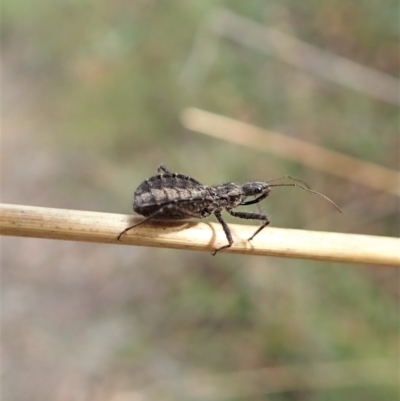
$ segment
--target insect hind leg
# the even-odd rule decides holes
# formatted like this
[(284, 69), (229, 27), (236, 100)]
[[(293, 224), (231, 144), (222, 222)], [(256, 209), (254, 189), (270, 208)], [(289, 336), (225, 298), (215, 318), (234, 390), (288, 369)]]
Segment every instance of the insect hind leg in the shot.
[[(184, 208), (173, 203), (174, 204), (169, 204), (162, 207), (152, 214), (144, 218), (140, 221), (131, 226), (130, 226), (125, 229), (118, 235), (117, 240), (119, 240), (120, 242), (122, 235), (134, 228), (151, 219), (157, 218), (157, 215), (161, 214), (166, 210), (179, 210), (179, 212), (184, 213), (186, 216), (182, 218), (199, 218), (199, 215), (191, 211)], [(171, 219), (164, 218), (163, 220), (178, 220), (180, 219), (175, 219), (171, 218)]]
[(135, 225), (130, 226), (125, 229), (118, 235), (117, 240), (120, 241), (123, 234), (124, 234), (134, 228), (151, 219), (152, 218), (153, 218), (161, 211), (158, 211), (153, 214), (143, 219), (137, 223), (133, 224)]

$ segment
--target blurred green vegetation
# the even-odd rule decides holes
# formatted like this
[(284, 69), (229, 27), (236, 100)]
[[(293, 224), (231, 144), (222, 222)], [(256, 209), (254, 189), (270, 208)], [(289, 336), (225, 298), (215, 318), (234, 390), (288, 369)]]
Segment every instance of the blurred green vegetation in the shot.
[[(9, 203), (48, 202), (42, 206), (77, 208), (129, 213), (133, 189), (162, 163), (173, 170), (187, 174), (207, 184), (270, 178), (285, 174), (296, 175), (343, 206), (365, 201), (352, 216), (331, 216), (327, 206), (308, 194), (278, 188), (262, 207), (270, 216), (274, 226), (302, 228), (328, 217), (323, 229), (331, 231), (350, 231), (379, 235), (398, 235), (399, 219), (397, 201), (388, 194), (383, 206), (372, 191), (286, 161), (186, 131), (178, 121), (183, 108), (195, 106), (316, 143), (396, 170), (399, 160), (399, 108), (306, 74), (273, 58), (215, 36), (219, 48), (212, 66), (198, 90), (191, 90), (189, 81), (183, 83), (182, 74), (199, 30), (210, 13), (223, 6), (261, 24), (287, 32), (304, 41), (390, 75), (399, 77), (398, 25), (399, 2), (361, 1), (221, 1), (197, 0), (168, 2), (144, 1), (2, 1), (3, 112), (15, 131), (25, 131), (22, 169), (31, 171), (11, 185), (27, 187), (26, 200), (4, 194)], [(129, 249), (129, 259), (117, 248), (112, 280), (123, 279), (132, 289), (122, 305), (135, 335), (119, 343), (109, 370), (97, 374), (114, 391), (125, 391), (155, 385), (160, 376), (154, 372), (154, 366), (166, 364), (176, 373), (164, 376), (176, 377), (198, 368), (210, 373), (224, 373), (303, 363), (399, 358), (399, 274), (395, 269), (358, 267), (322, 263), (226, 255), (211, 256), (207, 254), (153, 249)], [(399, 395), (397, 385), (375, 386), (365, 386), (311, 391), (295, 391), (267, 396), (269, 400), (394, 400)], [(46, 185), (29, 186), (29, 180), (40, 183), (43, 172), (35, 163), (26, 166), (28, 149), (52, 155)], [(186, 395), (171, 390), (172, 399), (188, 399)]]

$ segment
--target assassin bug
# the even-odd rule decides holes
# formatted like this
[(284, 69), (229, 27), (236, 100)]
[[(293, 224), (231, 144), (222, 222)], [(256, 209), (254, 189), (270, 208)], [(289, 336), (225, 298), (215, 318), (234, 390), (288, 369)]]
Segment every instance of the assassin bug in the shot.
[[(262, 224), (248, 240), (249, 242), (270, 223), (268, 216), (260, 213), (236, 211), (232, 210), (240, 206), (245, 206), (259, 203), (269, 195), (272, 187), (278, 187), (287, 186), (298, 187), (306, 191), (319, 195), (328, 201), (340, 212), (340, 208), (330, 199), (326, 196), (309, 188), (307, 184), (300, 180), (287, 176), (276, 178), (265, 182), (253, 181), (240, 185), (233, 183), (227, 183), (211, 186), (205, 186), (198, 181), (188, 176), (172, 172), (164, 166), (158, 166), (158, 174), (145, 180), (139, 185), (134, 194), (133, 210), (146, 218), (124, 230), (118, 236), (119, 241), (124, 233), (151, 219), (162, 220), (179, 220), (189, 218), (195, 218), (202, 219), (214, 214), (224, 230), (228, 244), (214, 250), (213, 255), (222, 250), (232, 246), (233, 240), (229, 227), (222, 217), (221, 213), (224, 209), (230, 214), (235, 217), (262, 221)], [(303, 184), (291, 183), (272, 184), (270, 183), (284, 178), (299, 182)], [(247, 200), (252, 195), (255, 199)]]

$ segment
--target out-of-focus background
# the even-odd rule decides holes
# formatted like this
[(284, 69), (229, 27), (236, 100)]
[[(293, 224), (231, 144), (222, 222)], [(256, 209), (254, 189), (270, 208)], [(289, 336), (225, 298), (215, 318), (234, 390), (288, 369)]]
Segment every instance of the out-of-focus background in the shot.
[[(201, 108), (396, 170), (398, 166), (399, 112), (395, 97), (370, 93), (384, 81), (395, 91), (399, 72), (399, 2), (333, 0), (321, 1), (121, 1), (2, 1), (2, 202), (130, 214), (133, 191), (142, 180), (154, 174), (159, 163), (207, 184), (263, 180), (287, 174), (306, 180), (312, 187), (334, 199), (346, 212), (341, 216), (320, 198), (292, 188), (277, 188), (261, 206), (275, 226), (397, 236), (399, 220), (397, 197), (285, 159), (201, 135), (184, 128), (179, 117), (188, 106)], [(399, 270), (380, 266), (351, 265), (220, 254), (213, 258), (209, 253), (2, 237), (2, 395), (4, 400), (107, 401), (186, 400), (394, 400), (399, 398)], [(293, 52), (263, 51), (264, 37), (250, 34), (253, 28), (282, 33), (326, 52), (304, 60), (302, 68), (290, 61)], [(358, 78), (345, 69), (338, 73), (340, 83), (323, 77), (327, 66), (319, 55), (338, 56), (368, 68), (373, 78), (363, 89), (352, 87)]]

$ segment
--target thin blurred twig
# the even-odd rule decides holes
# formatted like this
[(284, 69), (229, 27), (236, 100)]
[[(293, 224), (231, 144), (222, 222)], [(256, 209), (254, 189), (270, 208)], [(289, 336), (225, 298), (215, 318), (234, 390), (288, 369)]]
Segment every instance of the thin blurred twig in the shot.
[(181, 118), (182, 124), (188, 129), (224, 140), (276, 155), (340, 177), (377, 190), (382, 190), (400, 196), (400, 174), (396, 171), (351, 157), (335, 151), (325, 149), (319, 146), (288, 136), (270, 131), (226, 117), (195, 108), (188, 108), (183, 111)]
[[(218, 37), (224, 37), (248, 47), (274, 57), (309, 73), (395, 105), (400, 105), (400, 81), (393, 77), (316, 47), (289, 35), (267, 27), (239, 15), (225, 8), (219, 8), (210, 14), (199, 29), (194, 46), (182, 73), (182, 80), (186, 87), (200, 86), (193, 81), (203, 81), (208, 72), (216, 54), (216, 48), (218, 41)], [(217, 34), (212, 44), (212, 33)]]
[[(0, 234), (5, 235), (79, 241), (158, 247), (204, 251), (210, 252), (226, 243), (226, 237), (220, 225), (213, 223), (200, 223), (188, 221), (155, 222), (141, 225), (124, 235), (122, 241), (117, 240), (118, 234), (133, 222), (139, 219), (136, 217), (116, 214), (70, 210), (44, 208), (21, 205), (0, 204)], [(261, 255), (354, 263), (361, 263), (400, 266), (400, 240), (395, 238), (324, 232), (271, 228), (266, 228), (251, 242), (246, 241), (254, 232), (255, 226), (236, 225), (230, 224), (235, 243), (232, 247), (217, 255), (221, 256), (225, 252), (250, 255)]]
[[(212, 374), (201, 371), (186, 373), (177, 380), (163, 380), (150, 387), (143, 389), (140, 393), (144, 400), (168, 400), (172, 397), (194, 398), (200, 400), (221, 400), (258, 397), (273, 394), (288, 392), (309, 391), (377, 385), (398, 387), (398, 365), (395, 359), (378, 359), (376, 360), (362, 360), (307, 364), (289, 365), (221, 374)], [(125, 393), (127, 401), (129, 393)]]

